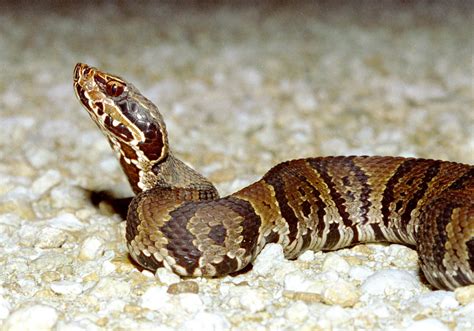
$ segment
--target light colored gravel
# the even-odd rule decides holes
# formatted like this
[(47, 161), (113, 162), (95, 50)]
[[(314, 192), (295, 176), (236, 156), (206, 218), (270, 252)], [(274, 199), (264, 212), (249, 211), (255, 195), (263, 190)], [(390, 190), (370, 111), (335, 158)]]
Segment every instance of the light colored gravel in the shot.
[(118, 2), (61, 5), (51, 2), (0, 4), (0, 330), (295, 330), (472, 330), (474, 326), (474, 287), (461, 288), (454, 292), (432, 291), (420, 277), (415, 251), (399, 245), (362, 245), (334, 252), (307, 252), (294, 261), (284, 260), (280, 246), (270, 245), (261, 254), (250, 272), (220, 279), (184, 280), (166, 270), (140, 272), (127, 258), (124, 234), (125, 224), (106, 202), (95, 203), (94, 193), (105, 190), (120, 198), (132, 194), (109, 146), (72, 94), (72, 68), (78, 60), (123, 75), (160, 106), (168, 125), (171, 143), (179, 156), (213, 180), (224, 195), (245, 186), (280, 161), (296, 157), (342, 154), (369, 154), (418, 156), (474, 163), (472, 3), (368, 2), (339, 5), (301, 4), (293, 6), (264, 1), (259, 6), (173, 5)]

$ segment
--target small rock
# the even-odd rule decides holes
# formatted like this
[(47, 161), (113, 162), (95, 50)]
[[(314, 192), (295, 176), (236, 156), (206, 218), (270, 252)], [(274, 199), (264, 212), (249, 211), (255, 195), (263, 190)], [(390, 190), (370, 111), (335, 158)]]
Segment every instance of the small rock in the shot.
[(345, 322), (350, 319), (350, 315), (349, 314), (346, 310), (339, 306), (332, 306), (326, 311), (325, 316), (327, 318), (332, 321), (333, 324), (341, 324)]
[(322, 265), (322, 271), (334, 271), (340, 273), (346, 273), (350, 270), (350, 266), (348, 262), (346, 260), (335, 253), (329, 252), (331, 253), (327, 253)]
[(83, 288), (82, 284), (70, 281), (66, 281), (62, 280), (64, 281), (58, 281), (51, 283), (50, 288), (51, 286), (51, 290), (58, 294), (67, 295), (77, 295), (83, 292)]
[(131, 291), (130, 285), (128, 282), (108, 277), (99, 280), (96, 286), (93, 288), (92, 293), (96, 297), (105, 299), (120, 298), (127, 297)]
[(87, 238), (83, 241), (79, 255), (79, 258), (83, 260), (94, 260), (102, 254), (104, 250), (104, 243), (102, 239), (98, 237), (94, 236), (92, 236)]
[(449, 327), (444, 324), (438, 320), (433, 318), (429, 318), (425, 319), (413, 322), (410, 326), (405, 329), (405, 331), (418, 331), (422, 330), (439, 331), (450, 331)]
[(66, 233), (59, 229), (49, 227), (45, 227), (38, 233), (37, 238), (35, 243), (35, 247), (42, 248), (60, 248), (66, 241), (68, 237)]
[(38, 235), (39, 231), (40, 231), (38, 227), (34, 225), (26, 223), (22, 225), (18, 231), (18, 235), (20, 236), (20, 242), (23, 246), (28, 247), (29, 247), (33, 246), (39, 236)]
[(30, 267), (43, 271), (43, 272), (48, 271), (52, 271), (57, 270), (65, 266), (69, 266), (72, 264), (73, 258), (69, 255), (54, 251), (53, 250), (49, 251), (45, 250), (45, 251), (30, 263)]
[(59, 321), (56, 328), (56, 331), (83, 331), (88, 330), (77, 322), (68, 323), (64, 323), (63, 321)]
[(56, 216), (58, 217), (53, 218), (48, 221), (48, 225), (55, 228), (70, 231), (75, 231), (83, 229), (86, 225), (80, 221), (76, 216), (70, 213), (65, 213), (63, 214)]
[(360, 291), (356, 287), (350, 283), (341, 279), (332, 284), (324, 290), (323, 294), (323, 298), (324, 302), (332, 305), (335, 304), (339, 305), (343, 307), (353, 307), (359, 300), (360, 295)]
[[(74, 209), (84, 208), (84, 204), (87, 199), (87, 192), (84, 190), (77, 187), (65, 185), (66, 184), (59, 184), (50, 190), (51, 203), (54, 208), (61, 209), (71, 208)], [(81, 214), (79, 210), (78, 216)]]
[(349, 276), (353, 279), (359, 281), (364, 281), (370, 276), (374, 273), (374, 271), (367, 267), (363, 266), (354, 266), (350, 269), (349, 274)]
[(10, 303), (4, 298), (3, 298), (0, 293), (0, 320), (7, 318), (7, 317), (10, 313), (11, 307)]
[(458, 288), (454, 291), (455, 297), (457, 301), (463, 305), (466, 305), (474, 302), (474, 285), (470, 285), (464, 287)]
[(168, 288), (167, 293), (171, 294), (192, 293), (197, 294), (199, 291), (199, 284), (194, 281), (182, 281), (182, 282), (171, 284)]
[(362, 292), (372, 295), (389, 295), (398, 292), (418, 292), (421, 290), (419, 282), (416, 276), (406, 271), (398, 270), (383, 270), (375, 273), (364, 281), (361, 287)]
[(241, 307), (242, 307), (253, 313), (255, 313), (259, 311), (262, 311), (265, 307), (265, 300), (262, 293), (257, 289), (249, 289), (245, 291), (244, 291), (240, 297), (240, 303)]
[(287, 261), (284, 256), (282, 246), (278, 244), (267, 244), (261, 252), (256, 258), (253, 264), (253, 272), (263, 277), (268, 276), (271, 274), (275, 274), (275, 271), (281, 269), (281, 266), (288, 262)]
[(44, 194), (46, 192), (56, 185), (61, 181), (61, 174), (56, 170), (48, 170), (32, 183), (32, 190), (34, 194), (40, 195)]
[(53, 308), (49, 306), (43, 305), (35, 305), (31, 306), (28, 306), (15, 311), (10, 315), (6, 321), (4, 326), (6, 331), (26, 331), (51, 330), (56, 323), (58, 319), (58, 315), (57, 311)]
[(308, 110), (312, 110), (313, 111), (317, 109), (318, 103), (314, 96), (310, 93), (301, 92), (297, 92), (294, 96), (294, 100), (297, 106), (302, 109)]
[(443, 309), (452, 309), (458, 307), (460, 302), (456, 301), (454, 293), (450, 291), (445, 291), (439, 290), (437, 291), (429, 292), (421, 295), (418, 299), (418, 301), (421, 305), (425, 307), (434, 308), (438, 306)]
[(165, 268), (158, 268), (155, 273), (155, 275), (163, 284), (168, 285), (179, 283), (182, 279), (177, 275), (169, 270)]
[(384, 319), (388, 318), (394, 314), (393, 308), (392, 308), (388, 305), (382, 302), (375, 304), (371, 307), (371, 313), (372, 311), (374, 315), (381, 319)]
[(292, 291), (284, 290), (283, 292), (283, 296), (291, 300), (300, 300), (304, 302), (310, 303), (321, 302), (323, 301), (322, 295), (321, 295), (317, 293), (308, 292), (304, 292)]
[(124, 300), (120, 299), (113, 299), (115, 300), (108, 301), (104, 308), (100, 310), (102, 311), (100, 312), (107, 313), (117, 312), (121, 312), (124, 310), (126, 303)]
[(154, 286), (149, 288), (148, 288), (142, 296), (140, 305), (144, 308), (147, 308), (153, 310), (158, 310), (162, 308), (166, 304), (167, 304), (170, 298), (166, 291), (166, 287), (160, 286)]
[(32, 165), (33, 167), (37, 168), (37, 169), (45, 166), (49, 163), (53, 163), (58, 158), (57, 154), (52, 151), (46, 150), (48, 149), (36, 148), (38, 149), (33, 149), (32, 148), (31, 153), (27, 153), (25, 154), (28, 160)]
[[(103, 262), (101, 270), (101, 274), (104, 275), (109, 275), (114, 272), (118, 269), (115, 263), (112, 262), (108, 260), (107, 260)], [(129, 265), (131, 264), (129, 263), (128, 263)]]
[(197, 294), (191, 293), (184, 293), (179, 296), (181, 308), (182, 307), (186, 312), (193, 314), (203, 309), (203, 303), (201, 299)]
[(225, 317), (216, 314), (205, 312), (199, 312), (190, 320), (186, 321), (183, 325), (182, 329), (191, 331), (214, 330), (227, 330), (230, 328), (230, 324)]
[(315, 255), (314, 251), (310, 250), (308, 250), (306, 251), (298, 257), (298, 259), (299, 261), (310, 262), (314, 261), (315, 257)]
[(292, 304), (286, 309), (285, 313), (285, 317), (294, 323), (301, 323), (305, 321), (307, 319), (309, 311), (308, 306), (304, 303), (300, 301)]
[(296, 271), (286, 275), (284, 281), (285, 290), (292, 291), (300, 292), (304, 292), (308, 290), (307, 289), (313, 285), (313, 282), (307, 279), (303, 273), (298, 271)]

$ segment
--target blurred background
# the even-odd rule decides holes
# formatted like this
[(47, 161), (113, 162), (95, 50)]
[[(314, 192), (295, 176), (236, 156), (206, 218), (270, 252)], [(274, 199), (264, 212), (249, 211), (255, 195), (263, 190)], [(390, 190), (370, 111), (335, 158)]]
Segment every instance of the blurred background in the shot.
[[(113, 154), (75, 98), (71, 87), (73, 66), (77, 62), (84, 62), (123, 77), (134, 84), (159, 106), (168, 124), (172, 146), (180, 155), (218, 182), (228, 182), (237, 177), (246, 180), (254, 179), (275, 163), (290, 158), (319, 155), (362, 154), (398, 155), (439, 158), (472, 163), (474, 159), (473, 100), (473, 37), (472, 2), (410, 1), (299, 1), (295, 2), (277, 1), (171, 2), (85, 1), (2, 1), (0, 13), (0, 111), (2, 130), (0, 138), (2, 158), (6, 164), (33, 159), (37, 154), (49, 155), (41, 166), (58, 161), (65, 172), (85, 166), (82, 176), (97, 176), (97, 185), (111, 185), (100, 172), (112, 168), (109, 174), (121, 172), (108, 160)], [(102, 163), (104, 169), (93, 173), (92, 169)]]

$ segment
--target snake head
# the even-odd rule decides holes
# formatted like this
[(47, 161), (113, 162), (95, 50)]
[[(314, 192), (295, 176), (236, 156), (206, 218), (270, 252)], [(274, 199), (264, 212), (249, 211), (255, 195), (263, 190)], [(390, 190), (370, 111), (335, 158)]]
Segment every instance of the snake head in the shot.
[[(126, 156), (130, 161), (135, 159), (141, 162), (155, 163), (165, 158), (168, 152), (167, 133), (163, 119), (156, 106), (142, 95), (134, 86), (118, 76), (101, 71), (86, 64), (78, 63), (74, 70), (74, 89), (78, 98), (93, 120), (107, 137), (115, 149)], [(143, 160), (138, 160), (139, 156)]]

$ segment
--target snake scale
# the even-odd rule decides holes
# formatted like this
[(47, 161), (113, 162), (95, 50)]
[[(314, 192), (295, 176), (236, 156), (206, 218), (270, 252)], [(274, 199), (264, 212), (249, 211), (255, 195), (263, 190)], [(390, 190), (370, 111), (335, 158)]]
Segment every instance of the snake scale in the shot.
[(157, 107), (147, 99), (131, 84), (119, 77), (80, 63), (74, 68), (74, 89), (77, 97), (104, 134), (117, 154), (121, 165), (136, 195), (129, 206), (126, 229), (126, 241), (131, 256), (140, 266), (153, 271), (160, 267), (165, 267), (182, 276), (218, 277), (238, 271), (250, 264), (268, 242), (282, 244), (286, 258), (295, 258), (306, 250), (334, 250), (360, 243), (379, 242), (402, 243), (416, 248), (425, 278), (436, 288), (450, 289), (474, 283), (474, 166), (452, 162), (415, 158), (364, 156), (317, 157), (289, 161), (276, 165), (258, 181), (226, 197), (220, 198), (216, 189), (211, 182), (175, 157), (169, 146), (165, 123)]

